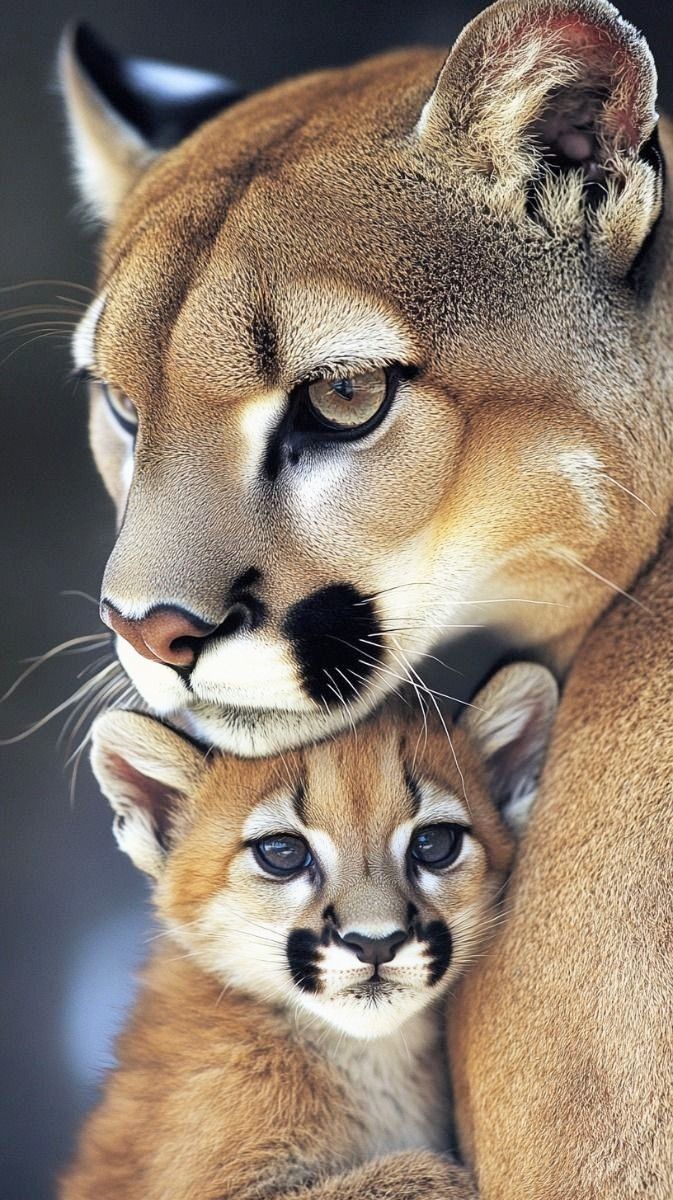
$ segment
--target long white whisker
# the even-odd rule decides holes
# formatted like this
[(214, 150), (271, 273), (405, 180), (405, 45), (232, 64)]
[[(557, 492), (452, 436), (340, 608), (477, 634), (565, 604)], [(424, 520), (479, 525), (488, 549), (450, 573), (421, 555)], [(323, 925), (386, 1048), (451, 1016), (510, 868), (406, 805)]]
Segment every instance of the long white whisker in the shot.
[(57, 706), (27, 729), (8, 739), (0, 739), (0, 745), (7, 746), (23, 741), (43, 727), (56, 716), (65, 711), (79, 700), (84, 694), (98, 685), (102, 676), (117, 668), (117, 663), (111, 663), (101, 671), (99, 675), (88, 681), (71, 696)]

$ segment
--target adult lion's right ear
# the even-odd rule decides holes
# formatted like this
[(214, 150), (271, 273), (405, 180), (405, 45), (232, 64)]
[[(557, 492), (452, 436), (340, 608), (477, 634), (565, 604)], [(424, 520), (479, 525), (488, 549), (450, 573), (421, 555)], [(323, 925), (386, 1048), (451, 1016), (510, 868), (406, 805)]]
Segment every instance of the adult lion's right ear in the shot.
[(72, 154), (80, 193), (91, 215), (105, 222), (112, 220), (121, 202), (150, 163), (165, 149), (176, 144), (206, 120), (242, 97), (242, 93), (232, 82), (217, 75), (144, 58), (121, 55), (110, 48), (84, 24), (65, 29), (59, 52), (59, 73), (71, 138)]
[(92, 727), (91, 763), (94, 775), (115, 813), (114, 832), (118, 844), (140, 870), (154, 877), (160, 876), (168, 848), (189, 822), (192, 814), (192, 798), (204, 769), (204, 755), (190, 740), (151, 717), (129, 711), (110, 711), (97, 718)]
[(466, 26), (447, 58), (415, 129), (419, 149), (445, 158), (454, 168), (482, 180), (491, 200), (506, 211), (524, 215), (536, 196), (545, 221), (567, 236), (590, 230), (620, 272), (627, 271), (662, 208), (662, 174), (652, 139), (656, 124), (656, 69), (646, 41), (607, 0), (497, 0)]

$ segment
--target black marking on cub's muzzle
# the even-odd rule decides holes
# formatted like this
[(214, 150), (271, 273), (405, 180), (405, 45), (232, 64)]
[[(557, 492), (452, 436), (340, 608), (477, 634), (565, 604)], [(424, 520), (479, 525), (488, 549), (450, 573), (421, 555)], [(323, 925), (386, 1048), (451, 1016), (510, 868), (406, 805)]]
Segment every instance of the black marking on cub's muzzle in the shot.
[(298, 928), (292, 931), (288, 938), (286, 950), (290, 971), (295, 984), (304, 991), (314, 993), (320, 991), (320, 983), (318, 963), (320, 940), (318, 936), (310, 930)]
[(350, 701), (376, 669), (384, 654), (384, 649), (380, 642), (382, 631), (374, 603), (370, 598), (362, 596), (351, 583), (336, 583), (314, 592), (289, 609), (282, 631), (288, 639), (301, 672), (304, 689), (312, 699), (332, 707), (344, 701)]
[(447, 925), (441, 920), (434, 920), (416, 931), (419, 941), (427, 943), (427, 953), (429, 961), (429, 968), (428, 985), (433, 986), (443, 977), (450, 963), (452, 952), (452, 940), (450, 931)]

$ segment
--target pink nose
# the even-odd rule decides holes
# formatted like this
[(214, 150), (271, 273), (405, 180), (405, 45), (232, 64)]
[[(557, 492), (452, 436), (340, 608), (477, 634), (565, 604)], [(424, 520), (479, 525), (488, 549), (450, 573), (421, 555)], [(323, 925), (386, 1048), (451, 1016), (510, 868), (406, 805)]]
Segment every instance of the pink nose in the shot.
[(99, 613), (104, 623), (125, 640), (142, 656), (151, 661), (178, 667), (193, 667), (204, 641), (215, 627), (177, 607), (169, 606), (156, 609), (143, 618), (125, 618), (110, 602), (102, 601)]

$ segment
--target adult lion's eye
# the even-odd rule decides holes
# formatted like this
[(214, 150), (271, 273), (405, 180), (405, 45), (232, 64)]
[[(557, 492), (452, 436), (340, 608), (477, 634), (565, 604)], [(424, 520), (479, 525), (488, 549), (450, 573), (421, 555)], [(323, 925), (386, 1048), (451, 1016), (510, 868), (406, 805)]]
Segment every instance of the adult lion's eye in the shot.
[(124, 392), (110, 384), (103, 382), (101, 386), (108, 405), (113, 415), (124, 430), (133, 436), (137, 433), (138, 420), (137, 411), (134, 404)]
[(457, 823), (439, 823), (418, 829), (412, 837), (409, 846), (409, 853), (412, 860), (417, 863), (436, 870), (446, 868), (456, 861), (461, 851), (465, 828)]
[(345, 378), (318, 380), (308, 385), (308, 398), (311, 409), (320, 422), (335, 430), (354, 430), (372, 421), (386, 402), (388, 390), (388, 374), (383, 368)]
[(252, 843), (252, 850), (259, 865), (268, 873), (278, 877), (289, 877), (309, 867), (314, 862), (310, 848), (304, 839), (296, 835), (268, 835)]

